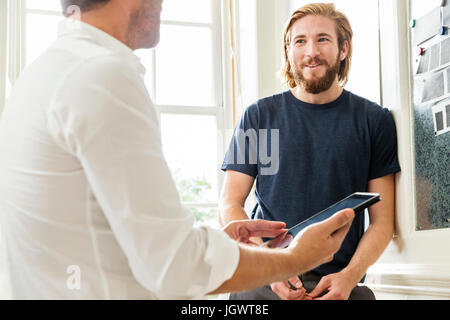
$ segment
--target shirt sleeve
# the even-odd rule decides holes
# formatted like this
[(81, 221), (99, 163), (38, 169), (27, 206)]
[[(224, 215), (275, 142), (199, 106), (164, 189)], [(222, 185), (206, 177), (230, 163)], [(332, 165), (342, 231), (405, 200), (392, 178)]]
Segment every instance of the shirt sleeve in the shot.
[(255, 104), (246, 109), (234, 131), (233, 136), (231, 140), (221, 168), (224, 171), (231, 170), (240, 172), (256, 178), (258, 174), (258, 125), (257, 108)]
[(49, 131), (57, 143), (68, 152), (79, 159), (89, 183), (103, 211), (120, 246), (128, 258), (130, 267), (137, 281), (160, 298), (196, 298), (214, 290), (233, 275), (239, 260), (238, 244), (221, 231), (204, 226), (195, 226), (193, 214), (182, 207), (175, 185), (163, 155), (158, 118), (141, 77), (130, 65), (116, 57), (103, 57), (85, 61), (66, 77), (53, 99), (47, 115)]
[(379, 178), (394, 173), (399, 172), (400, 168), (397, 155), (397, 136), (395, 123), (391, 113), (388, 109), (384, 108), (381, 113), (377, 124), (374, 131), (371, 135), (371, 156), (370, 165), (369, 180)]

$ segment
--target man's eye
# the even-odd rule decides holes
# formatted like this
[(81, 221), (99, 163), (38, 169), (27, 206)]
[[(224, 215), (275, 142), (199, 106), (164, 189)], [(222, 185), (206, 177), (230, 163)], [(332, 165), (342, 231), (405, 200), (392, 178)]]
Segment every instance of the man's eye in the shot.
[(324, 42), (329, 41), (327, 38), (319, 38), (319, 42)]

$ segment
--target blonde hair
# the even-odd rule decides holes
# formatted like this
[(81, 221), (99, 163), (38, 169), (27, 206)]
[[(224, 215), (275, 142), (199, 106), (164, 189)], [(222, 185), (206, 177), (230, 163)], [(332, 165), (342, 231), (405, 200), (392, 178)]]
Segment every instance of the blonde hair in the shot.
[(342, 51), (347, 40), (348, 46), (348, 53), (345, 59), (341, 63), (338, 74), (338, 80), (340, 85), (343, 86), (348, 82), (348, 77), (351, 63), (352, 53), (352, 42), (353, 32), (347, 17), (341, 12), (336, 9), (334, 4), (330, 3), (311, 3), (296, 10), (291, 16), (285, 28), (283, 35), (283, 50), (284, 60), (280, 75), (289, 88), (293, 88), (297, 86), (294, 77), (291, 72), (291, 67), (287, 53), (287, 49), (291, 42), (291, 29), (296, 21), (309, 15), (314, 15), (323, 16), (332, 19), (336, 24), (336, 29), (338, 37), (338, 42), (339, 50)]

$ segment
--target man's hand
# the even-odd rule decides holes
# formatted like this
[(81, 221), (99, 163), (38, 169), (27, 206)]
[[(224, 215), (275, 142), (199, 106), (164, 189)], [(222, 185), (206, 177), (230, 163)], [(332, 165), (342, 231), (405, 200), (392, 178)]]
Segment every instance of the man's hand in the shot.
[[(347, 300), (349, 297), (353, 288), (358, 284), (354, 282), (353, 277), (344, 272), (339, 272), (322, 277), (320, 281), (315, 288), (309, 295), (315, 300)], [(323, 296), (319, 296), (325, 293)]]
[(221, 229), (225, 232), (233, 239), (245, 244), (254, 245), (259, 245), (249, 238), (256, 237), (264, 237), (273, 238), (287, 231), (285, 228), (286, 224), (284, 222), (280, 222), (263, 220), (237, 220), (229, 223)]
[(288, 280), (280, 282), (272, 283), (271, 286), (272, 291), (276, 294), (283, 300), (301, 300), (309, 298), (303, 285), (298, 276), (293, 277)]
[(316, 224), (314, 224), (306, 228), (295, 237), (287, 249), (294, 255), (298, 257), (304, 262), (304, 269), (297, 273), (299, 274), (311, 270), (325, 263), (332, 261), (334, 255), (339, 249), (350, 227), (354, 217), (354, 211), (351, 209), (344, 209), (335, 214), (331, 218)]
[[(334, 254), (338, 251), (354, 217), (354, 212), (350, 209), (344, 209), (325, 221), (312, 225), (305, 229), (295, 237), (289, 247), (282, 249), (253, 248), (246, 245), (239, 245), (240, 255), (239, 263), (232, 277), (215, 290), (208, 294), (214, 294), (226, 292), (235, 292), (252, 290), (268, 284), (288, 279), (311, 270), (324, 263), (332, 260)], [(264, 221), (253, 221), (239, 220), (225, 226), (224, 231), (234, 239), (248, 242), (251, 235), (273, 237), (285, 232), (284, 223)]]

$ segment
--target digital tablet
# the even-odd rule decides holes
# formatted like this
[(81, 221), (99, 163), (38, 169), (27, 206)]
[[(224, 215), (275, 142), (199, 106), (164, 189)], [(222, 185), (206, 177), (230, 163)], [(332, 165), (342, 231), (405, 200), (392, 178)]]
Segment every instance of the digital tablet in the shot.
[(294, 237), (302, 230), (308, 226), (320, 222), (329, 218), (336, 213), (344, 209), (349, 208), (353, 209), (355, 213), (361, 212), (373, 204), (381, 200), (379, 193), (374, 193), (356, 192), (320, 212), (307, 219), (292, 227), (285, 233), (264, 243), (263, 246), (268, 247), (287, 247)]

